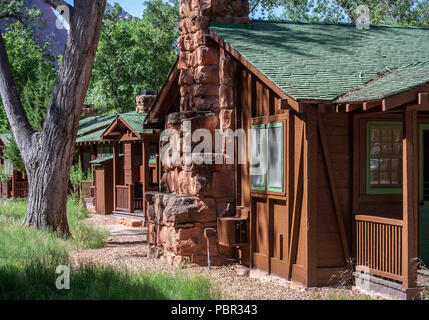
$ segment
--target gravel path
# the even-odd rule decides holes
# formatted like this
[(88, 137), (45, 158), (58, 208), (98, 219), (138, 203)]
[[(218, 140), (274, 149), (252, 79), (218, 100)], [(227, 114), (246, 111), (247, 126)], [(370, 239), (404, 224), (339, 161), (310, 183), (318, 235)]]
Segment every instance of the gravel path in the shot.
[(107, 229), (110, 233), (106, 247), (101, 249), (91, 249), (73, 252), (70, 259), (75, 262), (93, 263), (111, 266), (121, 269), (159, 273), (168, 273), (173, 274), (180, 272), (193, 276), (202, 275), (208, 276), (221, 291), (223, 299), (252, 299), (275, 300), (354, 299), (365, 299), (369, 297), (352, 290), (333, 288), (311, 289), (302, 289), (284, 280), (268, 276), (253, 277), (243, 276), (238, 276), (237, 271), (241, 267), (237, 265), (214, 267), (208, 272), (207, 268), (195, 266), (183, 267), (179, 269), (167, 264), (160, 259), (153, 259), (148, 257), (149, 248), (146, 241), (146, 229), (129, 227), (119, 224), (114, 217), (93, 215), (88, 219), (88, 223)]

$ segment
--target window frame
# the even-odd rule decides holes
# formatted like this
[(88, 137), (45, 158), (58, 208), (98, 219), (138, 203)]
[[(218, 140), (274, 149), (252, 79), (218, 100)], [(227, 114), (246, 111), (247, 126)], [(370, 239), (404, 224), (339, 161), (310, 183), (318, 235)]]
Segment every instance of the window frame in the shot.
[[(268, 130), (267, 126), (270, 124), (281, 123), (283, 127), (282, 134), (282, 145), (281, 145), (283, 154), (282, 157), (282, 188), (272, 188), (268, 189), (268, 175), (269, 167), (267, 169), (265, 176), (265, 188), (255, 189), (250, 175), (250, 191), (253, 196), (258, 197), (286, 197), (289, 186), (289, 181), (288, 183), (289, 176), (287, 170), (290, 161), (288, 151), (289, 153), (288, 146), (290, 137), (289, 128), (289, 114), (278, 114), (278, 115), (255, 117), (251, 118), (250, 129), (258, 128), (264, 124), (266, 131), (266, 141), (268, 141)], [(266, 144), (267, 160), (267, 166), (269, 166), (269, 158), (268, 159), (269, 147), (267, 142)], [(250, 141), (249, 148), (251, 148), (251, 138)]]
[[(259, 191), (266, 192), (267, 190), (267, 171), (263, 177), (263, 184), (259, 185), (255, 185), (254, 186), (252, 177), (250, 174), (251, 186), (251, 191)], [(267, 140), (266, 124), (264, 123), (260, 123), (262, 124), (255, 124), (251, 126), (251, 130), (258, 129), (265, 129), (265, 140)], [(250, 140), (252, 144), (252, 142), (253, 142), (252, 136)], [(264, 150), (267, 152), (268, 154), (268, 150)], [(250, 146), (252, 149), (252, 145)]]
[[(403, 194), (403, 187), (387, 187), (389, 186), (375, 187), (371, 186), (370, 179), (371, 181), (370, 170), (370, 147), (371, 143), (370, 138), (370, 132), (371, 128), (378, 127), (399, 127), (403, 128), (403, 123), (399, 121), (393, 121), (371, 120), (367, 120), (366, 123), (366, 137), (365, 141), (366, 145), (365, 147), (366, 155), (365, 154), (366, 160), (365, 166), (366, 174), (366, 183), (365, 185), (366, 189), (366, 193), (370, 195), (376, 195)], [(401, 162), (403, 159), (401, 155)], [(401, 183), (403, 186), (403, 181)]]
[[(285, 175), (284, 171), (285, 171), (284, 165), (285, 157), (284, 142), (285, 138), (284, 121), (275, 122), (277, 121), (275, 121), (271, 122), (271, 121), (266, 125), (267, 135), (266, 133), (267, 141), (267, 170), (266, 179), (267, 191), (276, 193), (280, 194), (284, 192), (285, 186), (284, 175)], [(282, 130), (281, 140), (280, 147), (281, 159), (282, 163), (281, 168), (281, 176), (282, 186), (280, 187), (272, 187), (271, 188), (269, 179), (270, 163), (271, 154), (269, 151), (268, 138), (269, 140), (269, 129), (271, 128), (281, 128)]]

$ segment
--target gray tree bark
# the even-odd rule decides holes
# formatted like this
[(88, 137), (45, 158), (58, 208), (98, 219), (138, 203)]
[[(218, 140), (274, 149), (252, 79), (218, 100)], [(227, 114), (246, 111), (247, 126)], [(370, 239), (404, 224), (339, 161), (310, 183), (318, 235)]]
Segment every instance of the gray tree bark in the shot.
[(88, 88), (101, 28), (106, 0), (75, 0), (73, 8), (61, 0), (44, 0), (54, 8), (59, 5), (67, 5), (71, 11), (69, 35), (63, 59), (50, 101), (44, 126), (42, 132), (34, 132), (23, 109), (15, 84), (3, 39), (0, 33), (0, 92), (9, 122), (18, 145), (25, 165), (29, 181), (28, 209), (24, 224), (40, 228), (50, 228), (67, 236), (70, 234), (66, 211), (67, 193), (70, 172), (82, 108)]

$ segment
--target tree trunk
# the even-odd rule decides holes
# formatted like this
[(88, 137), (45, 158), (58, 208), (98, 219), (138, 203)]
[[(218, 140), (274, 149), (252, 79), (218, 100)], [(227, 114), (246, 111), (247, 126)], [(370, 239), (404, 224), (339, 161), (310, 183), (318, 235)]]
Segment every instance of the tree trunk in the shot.
[[(17, 142), (25, 165), (29, 181), (29, 192), (27, 213), (24, 224), (40, 228), (50, 228), (55, 231), (59, 231), (65, 235), (70, 235), (66, 212), (67, 190), (78, 128), (83, 105), (88, 87), (99, 38), (106, 0), (74, 0), (74, 6), (71, 10), (70, 29), (63, 60), (56, 81), (53, 93), (51, 97), (46, 118), (42, 132), (34, 132), (29, 123), (17, 92), (3, 40), (0, 34), (0, 91), (8, 119)], [(52, 6), (63, 5), (70, 6), (62, 0), (44, 0)]]

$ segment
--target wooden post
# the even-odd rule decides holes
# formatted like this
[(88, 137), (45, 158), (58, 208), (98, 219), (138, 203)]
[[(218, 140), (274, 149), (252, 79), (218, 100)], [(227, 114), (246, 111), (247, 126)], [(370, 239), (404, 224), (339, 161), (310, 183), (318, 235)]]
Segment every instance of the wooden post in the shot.
[(418, 236), (417, 228), (418, 222), (418, 143), (418, 132), (417, 111), (404, 111), (404, 127), (403, 150), (403, 216), (404, 224), (402, 236), (403, 236), (403, 251), (402, 255), (403, 275), (403, 284), (404, 288), (415, 288), (417, 285), (417, 278)]
[(128, 187), (128, 201), (129, 213), (134, 213), (134, 184), (129, 184)]
[(147, 186), (148, 176), (146, 172), (146, 171), (148, 167), (148, 163), (149, 159), (148, 160), (146, 149), (148, 149), (147, 142), (148, 144), (147, 139), (143, 138), (142, 139), (142, 162), (143, 170), (140, 170), (142, 177), (140, 177), (141, 183), (142, 183), (143, 203), (143, 213), (145, 216), (146, 212), (146, 201), (145, 194), (147, 190)]
[(119, 146), (116, 142), (113, 146), (113, 207), (115, 212), (117, 208), (117, 197), (116, 193), (117, 177), (117, 166), (119, 154)]
[(305, 258), (304, 266), (305, 270), (306, 281), (305, 285), (309, 287), (316, 286), (317, 284), (317, 197), (317, 180), (318, 175), (317, 168), (318, 146), (318, 129), (317, 122), (318, 112), (317, 105), (305, 105), (307, 118), (305, 120), (304, 161), (303, 174), (304, 172), (303, 195), (303, 204), (304, 208), (303, 213), (306, 217), (307, 229), (306, 239)]
[(15, 169), (12, 174), (12, 192), (11, 197), (14, 198), (16, 197), (16, 174)]

